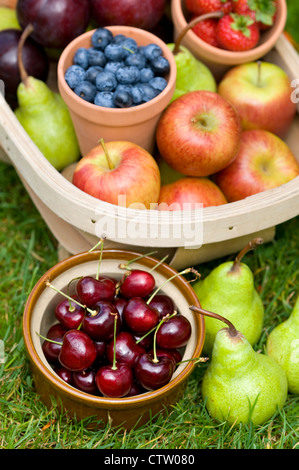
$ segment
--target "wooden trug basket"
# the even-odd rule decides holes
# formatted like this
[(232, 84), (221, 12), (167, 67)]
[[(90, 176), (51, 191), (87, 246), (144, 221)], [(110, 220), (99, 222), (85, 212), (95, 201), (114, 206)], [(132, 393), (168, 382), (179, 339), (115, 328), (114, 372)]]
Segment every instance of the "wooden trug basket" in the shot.
[[(155, 250), (158, 259), (168, 254), (167, 262), (177, 269), (201, 263), (237, 252), (251, 239), (257, 235), (263, 237), (265, 242), (273, 240), (275, 236), (275, 226), (299, 215), (299, 177), (277, 188), (260, 193), (240, 201), (221, 206), (204, 208), (202, 212), (202, 231), (201, 242), (192, 243), (187, 232), (178, 238), (175, 228), (185, 223), (181, 216), (174, 217), (169, 236), (162, 238), (158, 235), (133, 238), (124, 238), (121, 232), (116, 238), (114, 232), (98, 233), (97, 223), (103, 215), (115, 224), (121, 223), (127, 234), (130, 224), (134, 223), (136, 214), (130, 210), (124, 209), (120, 216), (116, 206), (102, 202), (79, 190), (62, 174), (55, 170), (38, 149), (20, 124), (2, 95), (0, 93), (0, 159), (13, 165), (32, 200), (59, 244), (58, 258), (62, 258), (88, 250), (98, 242), (100, 236), (105, 235), (107, 239), (104, 247), (135, 250), (144, 253)], [(273, 50), (262, 59), (275, 63), (284, 69), (292, 80), (299, 78), (299, 56), (285, 36), (281, 35)], [(298, 113), (285, 140), (299, 161), (299, 119)], [(137, 211), (145, 213), (139, 216), (138, 229), (147, 235), (153, 220), (146, 218), (146, 211)], [(154, 222), (161, 228), (165, 224), (166, 216), (162, 211), (150, 211), (158, 213)], [(190, 228), (192, 234), (198, 226), (198, 217), (195, 213), (191, 219)], [(50, 86), (56, 83), (56, 68), (51, 70), (49, 81)]]

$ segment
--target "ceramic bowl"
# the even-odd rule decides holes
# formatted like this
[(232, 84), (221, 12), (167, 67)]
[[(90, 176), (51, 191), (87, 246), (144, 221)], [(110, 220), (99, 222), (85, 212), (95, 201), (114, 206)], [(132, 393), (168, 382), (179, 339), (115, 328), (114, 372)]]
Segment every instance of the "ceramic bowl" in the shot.
[[(96, 417), (102, 424), (111, 419), (114, 426), (122, 425), (128, 429), (146, 423), (150, 417), (174, 404), (182, 396), (187, 380), (195, 366), (191, 360), (179, 365), (169, 383), (156, 391), (150, 391), (133, 397), (119, 398), (115, 399), (91, 395), (81, 391), (67, 384), (56, 374), (44, 355), (42, 348), (43, 339), (39, 335), (45, 336), (49, 328), (58, 321), (54, 318), (53, 309), (57, 302), (61, 300), (61, 295), (44, 284), (48, 279), (57, 289), (65, 291), (71, 279), (86, 275), (96, 275), (99, 259), (99, 251), (92, 251), (75, 255), (59, 263), (47, 271), (36, 284), (29, 296), (25, 306), (23, 320), (23, 334), (26, 348), (30, 362), (36, 391), (47, 407), (52, 406), (52, 396), (58, 404), (70, 417), (75, 417), (80, 420), (89, 417)], [(163, 287), (163, 292), (167, 294), (173, 299), (178, 311), (187, 317), (191, 323), (192, 335), (187, 345), (184, 349), (182, 360), (200, 357), (203, 345), (205, 333), (204, 320), (202, 316), (192, 312), (189, 306), (200, 305), (192, 287), (181, 275), (173, 279)], [(109, 275), (120, 279), (124, 272), (119, 268), (119, 264), (136, 258), (140, 254), (131, 251), (113, 250), (103, 250), (100, 273)], [(178, 272), (163, 262), (153, 271), (157, 287)], [(150, 256), (144, 256), (131, 266), (147, 270), (157, 265), (158, 260)]]
[[(269, 52), (274, 46), (277, 40), (283, 31), (286, 23), (287, 15), (287, 8), (285, 0), (277, 0), (277, 11), (275, 21), (273, 25), (269, 30), (262, 33), (259, 44), (254, 48), (248, 51), (240, 52), (236, 52), (225, 50), (211, 46), (201, 39), (191, 30), (187, 32), (181, 44), (188, 48), (196, 57), (207, 65), (218, 79), (229, 67), (257, 60), (261, 58)], [(172, 0), (171, 7), (171, 15), (174, 26), (174, 36), (175, 40), (190, 20), (185, 4), (185, 0)]]
[(57, 70), (59, 91), (69, 109), (76, 133), (82, 156), (98, 144), (100, 137), (106, 141), (125, 140), (138, 144), (152, 154), (155, 144), (155, 132), (158, 121), (163, 111), (170, 101), (175, 90), (176, 74), (176, 64), (172, 52), (162, 40), (150, 32), (137, 28), (126, 26), (112, 26), (107, 28), (114, 34), (123, 34), (136, 40), (139, 46), (155, 43), (162, 48), (163, 56), (167, 58), (170, 64), (170, 71), (167, 77), (168, 85), (161, 93), (149, 102), (130, 108), (107, 108), (89, 103), (76, 95), (69, 87), (64, 78), (67, 68), (72, 65), (75, 52), (80, 47), (90, 47), (93, 30), (87, 32), (73, 40), (64, 50), (60, 57)]

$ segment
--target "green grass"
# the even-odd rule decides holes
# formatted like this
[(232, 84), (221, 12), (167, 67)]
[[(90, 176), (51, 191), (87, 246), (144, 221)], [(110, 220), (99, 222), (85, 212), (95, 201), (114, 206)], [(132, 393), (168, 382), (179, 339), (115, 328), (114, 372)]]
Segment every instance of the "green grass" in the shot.
[[(232, 426), (214, 421), (207, 412), (199, 390), (206, 364), (197, 367), (189, 379), (185, 392), (180, 401), (167, 412), (167, 416), (158, 415), (141, 428), (127, 431), (121, 428), (113, 428), (110, 424), (96, 423), (91, 419), (81, 422), (72, 421), (65, 415), (59, 414), (55, 403), (48, 410), (36, 394), (22, 337), (22, 317), (24, 305), (32, 288), (41, 275), (57, 261), (57, 249), (55, 240), (31, 201), (13, 168), (0, 162), (0, 263), (1, 267), (0, 286), (0, 339), (4, 339), (6, 361), (0, 367), (0, 448), (7, 449), (186, 449), (290, 449), (299, 448), (299, 397), (289, 395), (283, 410), (262, 426), (242, 425)], [(265, 306), (264, 330), (256, 348), (262, 350), (268, 333), (274, 326), (288, 317), (299, 291), (299, 217), (277, 227), (275, 240), (260, 247), (246, 256), (246, 261), (252, 270)], [(227, 257), (197, 267), (203, 276)], [(96, 430), (92, 427), (96, 424), (101, 426)]]

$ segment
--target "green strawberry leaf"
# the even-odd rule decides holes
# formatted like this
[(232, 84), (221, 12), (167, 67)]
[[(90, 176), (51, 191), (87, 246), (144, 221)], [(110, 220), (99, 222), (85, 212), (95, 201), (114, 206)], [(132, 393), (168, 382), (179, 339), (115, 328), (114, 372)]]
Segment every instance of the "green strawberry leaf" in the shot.
[(254, 23), (254, 21), (251, 17), (244, 15), (240, 15), (233, 13), (230, 14), (234, 21), (231, 24), (231, 28), (235, 31), (241, 31), (245, 37), (249, 38), (251, 34), (250, 30), (248, 27)]
[(250, 9), (256, 12), (256, 21), (258, 21), (264, 24), (268, 25), (272, 25), (273, 23), (273, 18), (276, 11), (276, 6), (274, 1), (272, 0), (248, 0), (248, 5)]

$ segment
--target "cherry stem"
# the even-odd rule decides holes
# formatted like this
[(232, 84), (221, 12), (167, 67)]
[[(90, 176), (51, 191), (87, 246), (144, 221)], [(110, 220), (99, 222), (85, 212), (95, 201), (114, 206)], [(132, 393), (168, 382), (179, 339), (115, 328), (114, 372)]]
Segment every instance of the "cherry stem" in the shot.
[(160, 266), (168, 257), (168, 254), (163, 258), (154, 266), (148, 271), (150, 273), (157, 269), (159, 265)]
[(108, 164), (110, 170), (113, 170), (114, 168), (114, 166), (112, 162), (108, 151), (103, 138), (100, 139), (100, 144), (101, 144), (105, 154)]
[(209, 311), (193, 305), (193, 306), (188, 307), (191, 308), (189, 309), (197, 313), (217, 319), (223, 322), (228, 326), (229, 332), (231, 336), (236, 336), (238, 333), (238, 331), (230, 320), (214, 312)]
[(176, 40), (173, 51), (174, 56), (180, 52), (180, 46), (183, 39), (187, 32), (192, 28), (199, 22), (208, 19), (213, 18), (220, 19), (225, 14), (221, 11), (216, 11), (218, 12), (213, 12), (204, 14), (197, 17), (190, 21), (183, 29)]
[(168, 314), (163, 317), (159, 323), (155, 328), (155, 331), (153, 341), (153, 361), (154, 363), (158, 363), (159, 361), (156, 350), (156, 339), (157, 333), (162, 324), (166, 321), (167, 321), (177, 313), (175, 312), (174, 314), (170, 315)]
[[(157, 326), (155, 326), (146, 333), (141, 337), (137, 340), (136, 339), (136, 344), (138, 344), (140, 342), (150, 334), (157, 329)], [(173, 311), (175, 312), (170, 315), (168, 314), (164, 317), (167, 317), (167, 321), (168, 320), (174, 316), (177, 315), (177, 311)]]
[(133, 259), (132, 259), (125, 264), (123, 263), (122, 262), (119, 266), (120, 269), (130, 269), (129, 266), (130, 265), (135, 262), (147, 256), (151, 256), (153, 254), (157, 253), (157, 251), (153, 251), (146, 254), (143, 254)]
[(113, 359), (112, 370), (117, 370), (116, 361), (116, 335), (117, 323), (118, 315), (116, 313), (112, 313), (110, 314), (114, 315), (114, 334), (113, 338), (114, 342), (113, 353)]
[(230, 270), (230, 272), (234, 272), (238, 270), (240, 266), (241, 262), (243, 258), (250, 250), (254, 250), (255, 248), (263, 243), (263, 239), (261, 238), (255, 238), (247, 244), (240, 252), (235, 258), (234, 262)]
[(100, 244), (101, 242), (100, 255), (97, 271), (96, 276), (96, 280), (100, 279), (99, 278), (100, 268), (102, 260), (103, 250), (104, 240), (102, 237)]
[(22, 34), (19, 41), (18, 46), (17, 52), (18, 62), (19, 69), (22, 82), (27, 86), (28, 76), (28, 75), (25, 69), (24, 64), (22, 57), (22, 53), (23, 47), (25, 42), (32, 32), (33, 32), (34, 28), (32, 24), (28, 24), (22, 33)]
[(191, 267), (192, 268), (188, 268), (179, 273), (177, 273), (171, 277), (166, 280), (162, 285), (157, 288), (149, 298), (146, 303), (149, 305), (152, 300), (159, 291), (169, 282), (175, 278), (181, 275), (187, 274), (191, 272), (195, 274), (196, 274), (197, 277), (196, 278), (197, 280), (200, 276), (200, 275), (195, 269)]
[(54, 286), (48, 281), (45, 282), (45, 283), (47, 287), (49, 287), (71, 301), (72, 302), (76, 303), (79, 306), (85, 309), (93, 316), (97, 314), (97, 311), (89, 309), (89, 308), (79, 302), (75, 299), (71, 297), (67, 294), (61, 291)]
[(47, 341), (55, 344), (61, 345), (64, 343), (56, 341), (49, 338), (45, 337), (39, 333), (37, 331), (36, 334), (43, 339)]

